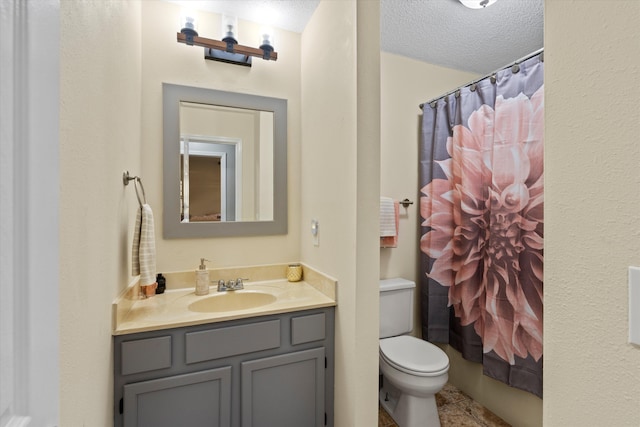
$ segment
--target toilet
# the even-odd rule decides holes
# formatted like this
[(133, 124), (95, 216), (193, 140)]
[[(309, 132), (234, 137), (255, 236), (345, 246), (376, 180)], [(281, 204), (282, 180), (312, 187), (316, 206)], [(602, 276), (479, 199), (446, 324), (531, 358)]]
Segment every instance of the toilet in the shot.
[(440, 423), (434, 394), (439, 392), (448, 380), (449, 358), (438, 346), (407, 334), (413, 330), (415, 283), (406, 279), (396, 278), (380, 280), (380, 323), (379, 364), (382, 377), (382, 384), (379, 394), (380, 404), (400, 427), (439, 427)]

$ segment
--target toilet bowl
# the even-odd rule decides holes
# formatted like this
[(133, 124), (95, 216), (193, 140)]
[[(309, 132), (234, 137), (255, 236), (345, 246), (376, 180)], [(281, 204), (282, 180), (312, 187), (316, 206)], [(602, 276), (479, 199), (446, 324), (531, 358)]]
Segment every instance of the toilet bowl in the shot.
[(435, 394), (441, 390), (448, 380), (449, 361), (446, 353), (436, 346), (426, 341), (404, 334), (411, 332), (413, 321), (413, 298), (415, 283), (404, 279), (388, 279), (380, 281), (380, 323), (379, 364), (383, 379), (379, 394), (381, 405), (400, 427), (439, 427), (440, 423), (435, 398)]
[(383, 376), (383, 385), (380, 391), (380, 402), (383, 407), (400, 427), (439, 427), (440, 423), (435, 398), (435, 393), (439, 392), (447, 382), (449, 365), (448, 358), (442, 350), (430, 343), (411, 336), (399, 336), (380, 340), (380, 355), (379, 362), (380, 370)]

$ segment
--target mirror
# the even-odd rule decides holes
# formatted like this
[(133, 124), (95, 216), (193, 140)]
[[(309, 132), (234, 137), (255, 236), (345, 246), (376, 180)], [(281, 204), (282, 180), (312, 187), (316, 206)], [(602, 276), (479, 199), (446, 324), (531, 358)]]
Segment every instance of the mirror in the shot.
[(163, 83), (164, 140), (163, 167), (163, 234), (165, 238), (184, 238), (287, 234), (287, 100)]

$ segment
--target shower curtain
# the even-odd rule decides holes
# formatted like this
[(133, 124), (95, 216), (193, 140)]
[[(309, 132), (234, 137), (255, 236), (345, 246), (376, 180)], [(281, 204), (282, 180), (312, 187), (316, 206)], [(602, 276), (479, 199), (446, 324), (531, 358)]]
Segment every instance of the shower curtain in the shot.
[(510, 385), (542, 397), (543, 269), (543, 58), (539, 54), (423, 107), (422, 138), (420, 149), (421, 269), (421, 293), (423, 338), (435, 342), (448, 343), (459, 351), (465, 359), (482, 363), (484, 374)]

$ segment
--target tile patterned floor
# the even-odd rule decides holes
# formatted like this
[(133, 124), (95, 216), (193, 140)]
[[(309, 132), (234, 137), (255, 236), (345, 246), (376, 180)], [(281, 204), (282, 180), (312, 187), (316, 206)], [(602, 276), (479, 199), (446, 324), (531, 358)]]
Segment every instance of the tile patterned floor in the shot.
[[(510, 427), (510, 425), (488, 410), (473, 400), (467, 395), (450, 384), (446, 384), (442, 391), (436, 394), (436, 399), (441, 425), (441, 427)], [(391, 417), (380, 406), (378, 427), (398, 427)]]

